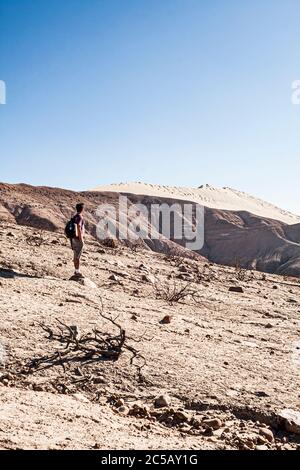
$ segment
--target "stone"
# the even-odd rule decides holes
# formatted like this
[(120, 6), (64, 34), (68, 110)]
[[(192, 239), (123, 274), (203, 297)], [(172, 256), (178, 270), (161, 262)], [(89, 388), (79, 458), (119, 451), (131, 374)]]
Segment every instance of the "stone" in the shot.
[(258, 451), (266, 451), (268, 450), (268, 446), (266, 445), (256, 445), (255, 450)]
[(104, 240), (103, 239), (102, 243), (104, 246), (109, 248), (116, 249), (118, 246), (118, 241), (116, 239), (112, 239), (108, 238)]
[(195, 417), (193, 417), (191, 422), (192, 426), (196, 429), (200, 429), (202, 426), (202, 419), (199, 419)]
[(123, 405), (122, 407), (121, 405), (118, 409), (118, 412), (122, 414), (127, 415), (129, 412), (129, 408), (127, 406)]
[(278, 414), (278, 415), (280, 419), (283, 423), (287, 431), (290, 432), (297, 434), (300, 434), (300, 412), (292, 409), (282, 409)]
[(105, 384), (107, 383), (106, 379), (102, 376), (96, 376), (98, 377), (94, 377), (93, 382), (96, 384)]
[(143, 263), (142, 262), (139, 266), (139, 270), (145, 271), (149, 271), (149, 267)]
[(255, 448), (255, 444), (254, 440), (252, 436), (247, 436), (244, 441), (244, 444), (251, 450), (253, 450)]
[(213, 429), (214, 430), (220, 429), (221, 428), (223, 424), (221, 420), (218, 418), (213, 418), (211, 419), (205, 419), (201, 422), (205, 425)]
[(180, 431), (185, 433), (190, 431), (191, 429), (191, 427), (186, 423), (182, 423), (179, 427)]
[(185, 273), (189, 271), (188, 270), (186, 266), (185, 265), (181, 265), (180, 267), (179, 265), (179, 270), (181, 273)]
[(260, 428), (259, 433), (260, 431), (260, 434), (264, 437), (270, 442), (274, 442), (274, 437), (273, 433), (270, 429), (266, 428)]
[(179, 421), (183, 423), (188, 422), (190, 420), (190, 416), (186, 413), (183, 411), (182, 411), (179, 410), (174, 413), (174, 418)]
[(244, 291), (242, 287), (238, 286), (232, 286), (229, 288), (229, 292), (244, 293)]
[(170, 315), (166, 315), (160, 322), (162, 324), (167, 324), (171, 323), (171, 317)]
[(155, 283), (155, 279), (154, 276), (147, 274), (143, 274), (142, 277), (142, 281), (147, 282), (153, 284)]
[(257, 435), (257, 444), (266, 444), (268, 442), (266, 438), (261, 435)]
[(116, 403), (116, 407), (119, 407), (117, 408), (124, 406), (125, 404), (125, 403), (124, 399), (120, 398), (119, 398)]
[(129, 410), (128, 414), (131, 416), (133, 416), (139, 418), (149, 418), (150, 416), (150, 414), (148, 409), (146, 406), (142, 406), (138, 404), (134, 404)]
[(110, 275), (108, 279), (114, 282), (119, 282), (119, 277), (117, 275), (113, 274), (111, 275)]
[(171, 402), (170, 397), (167, 395), (160, 395), (160, 396), (156, 398), (154, 403), (155, 407), (160, 408), (166, 407), (170, 406)]
[(194, 276), (190, 273), (181, 273), (175, 277), (179, 278), (177, 279), (186, 280), (193, 280), (194, 278)]

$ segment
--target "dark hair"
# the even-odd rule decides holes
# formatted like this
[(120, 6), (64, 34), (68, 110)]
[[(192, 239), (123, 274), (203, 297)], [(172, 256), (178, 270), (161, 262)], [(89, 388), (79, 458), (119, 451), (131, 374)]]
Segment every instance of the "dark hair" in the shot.
[(76, 209), (77, 213), (81, 213), (83, 211), (84, 207), (84, 203), (79, 203), (76, 205)]

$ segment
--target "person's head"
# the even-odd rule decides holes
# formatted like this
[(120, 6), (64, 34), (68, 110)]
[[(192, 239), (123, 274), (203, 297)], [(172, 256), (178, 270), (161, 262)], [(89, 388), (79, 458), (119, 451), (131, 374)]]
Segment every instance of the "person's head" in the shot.
[(84, 204), (83, 203), (79, 203), (76, 205), (76, 209), (77, 213), (81, 214), (83, 212), (84, 208)]

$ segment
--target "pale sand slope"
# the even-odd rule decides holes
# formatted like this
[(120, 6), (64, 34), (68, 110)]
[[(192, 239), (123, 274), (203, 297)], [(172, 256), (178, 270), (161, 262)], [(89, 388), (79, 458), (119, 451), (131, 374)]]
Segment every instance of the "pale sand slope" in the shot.
[(214, 187), (206, 184), (198, 188), (187, 188), (181, 187), (163, 186), (138, 182), (132, 183), (125, 183), (105, 185), (93, 188), (93, 191), (126, 193), (169, 198), (192, 201), (210, 208), (238, 211), (243, 210), (259, 216), (279, 220), (288, 224), (295, 224), (300, 222), (300, 216), (288, 212), (258, 198), (252, 196), (244, 192), (238, 191), (227, 187), (221, 188)]

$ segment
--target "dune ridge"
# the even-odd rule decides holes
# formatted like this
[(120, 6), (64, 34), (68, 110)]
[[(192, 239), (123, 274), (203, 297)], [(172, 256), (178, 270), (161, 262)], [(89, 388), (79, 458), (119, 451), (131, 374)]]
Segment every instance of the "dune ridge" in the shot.
[(126, 183), (122, 183), (99, 186), (90, 190), (101, 192), (115, 192), (158, 197), (165, 197), (182, 200), (189, 200), (200, 204), (210, 208), (225, 210), (239, 211), (243, 210), (259, 216), (277, 220), (290, 225), (295, 224), (300, 222), (300, 216), (278, 207), (261, 199), (250, 195), (245, 192), (240, 191), (227, 187), (219, 188), (208, 184), (202, 185), (197, 188), (170, 186), (165, 186), (140, 182), (130, 182)]

